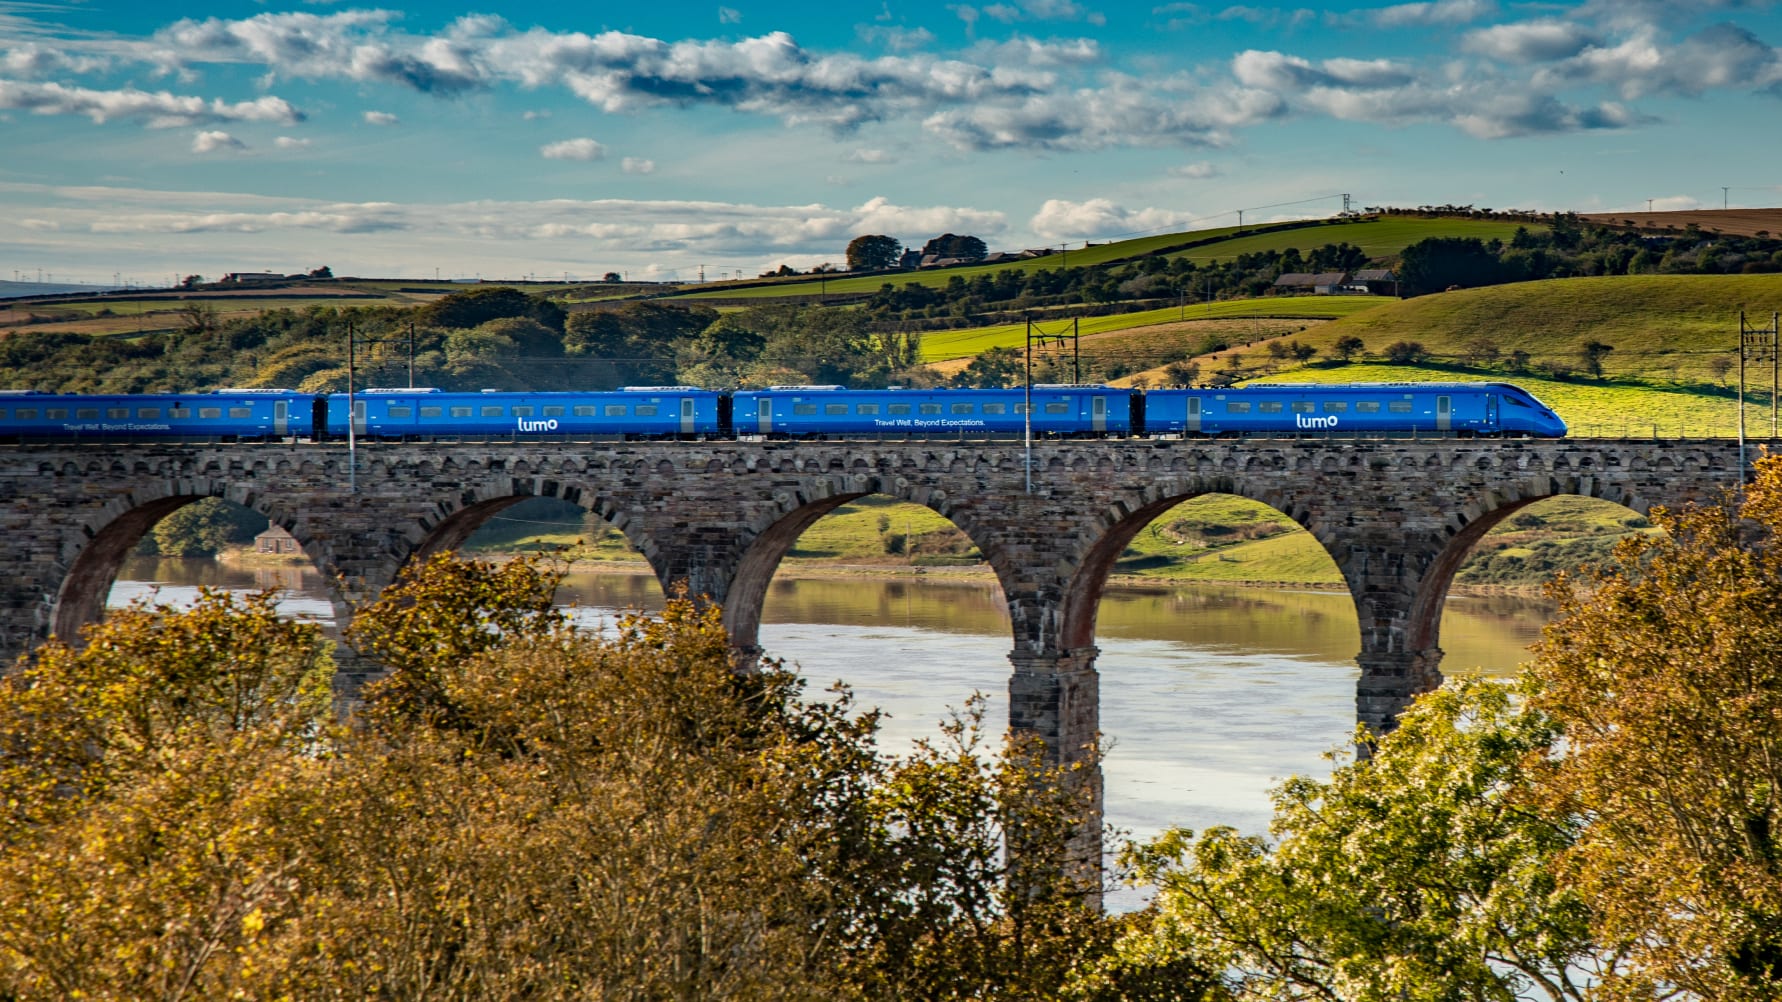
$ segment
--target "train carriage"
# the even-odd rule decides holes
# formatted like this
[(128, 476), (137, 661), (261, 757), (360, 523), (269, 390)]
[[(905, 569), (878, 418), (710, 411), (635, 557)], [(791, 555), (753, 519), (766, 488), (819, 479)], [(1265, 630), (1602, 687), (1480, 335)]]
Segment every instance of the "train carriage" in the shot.
[(27, 390), (0, 391), (0, 436), (12, 441), (77, 440), (195, 439), (229, 441), (311, 437), (314, 429), (313, 395), (277, 388), (229, 388), (212, 391), (176, 394), (56, 394)]
[[(1018, 435), (1024, 433), (1026, 392), (1022, 389), (909, 389), (853, 390), (842, 387), (798, 385), (739, 391), (734, 396), (734, 431), (741, 436), (788, 437), (840, 437), (864, 435), (927, 436)], [(1133, 431), (1132, 391), (1102, 386), (1076, 385), (1042, 385), (1033, 387), (1033, 432), (1047, 436), (1129, 434)]]
[[(681, 438), (714, 437), (724, 434), (724, 394), (686, 386), (638, 386), (603, 392), (451, 392), (430, 388), (371, 388), (353, 396), (354, 435), (374, 439), (402, 439), (446, 436), (535, 438), (546, 437)], [(335, 394), (328, 398), (327, 434), (337, 438), (346, 437), (347, 394)]]
[(1554, 412), (1522, 388), (1503, 383), (1380, 383), (1372, 384), (1253, 384), (1244, 388), (1148, 391), (1144, 396), (1144, 430), (1150, 435), (1295, 434), (1315, 433), (1564, 436), (1567, 426)]

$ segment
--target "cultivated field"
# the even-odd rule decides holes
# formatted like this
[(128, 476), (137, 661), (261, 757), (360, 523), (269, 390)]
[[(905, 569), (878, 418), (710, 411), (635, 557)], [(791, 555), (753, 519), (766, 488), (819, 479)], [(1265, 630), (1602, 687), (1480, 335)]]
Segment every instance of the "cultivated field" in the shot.
[(1782, 235), (1782, 208), (1699, 210), (1667, 212), (1624, 212), (1579, 214), (1581, 219), (1604, 225), (1628, 227), (1657, 232), (1682, 231), (1693, 225), (1705, 232), (1715, 232), (1733, 236), (1756, 237)]

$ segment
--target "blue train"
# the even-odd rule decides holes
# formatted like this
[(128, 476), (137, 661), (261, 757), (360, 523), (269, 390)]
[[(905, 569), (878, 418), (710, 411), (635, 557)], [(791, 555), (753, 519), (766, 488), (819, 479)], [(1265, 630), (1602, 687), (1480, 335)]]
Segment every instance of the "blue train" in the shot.
[[(339, 440), (351, 435), (379, 441), (444, 437), (682, 439), (708, 438), (990, 437), (1022, 434), (1027, 426), (1027, 390), (851, 389), (835, 386), (781, 386), (728, 393), (683, 386), (640, 386), (600, 392), (450, 392), (433, 389), (367, 389), (350, 397), (280, 389), (236, 388), (189, 394), (72, 395), (23, 390), (0, 390), (0, 440), (15, 442), (155, 439), (252, 440)], [(1379, 383), (1371, 384), (1262, 384), (1239, 388), (1136, 391), (1097, 385), (1044, 385), (1032, 387), (1032, 432), (1043, 437), (1074, 437), (1389, 434), (1564, 437), (1567, 426), (1554, 412), (1526, 391), (1508, 383)]]

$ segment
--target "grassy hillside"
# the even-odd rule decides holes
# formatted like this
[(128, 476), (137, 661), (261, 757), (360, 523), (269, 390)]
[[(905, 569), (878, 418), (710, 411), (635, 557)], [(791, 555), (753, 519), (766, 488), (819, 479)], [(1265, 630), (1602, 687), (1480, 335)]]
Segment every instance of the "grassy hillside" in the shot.
[(833, 276), (825, 280), (802, 278), (744, 288), (719, 288), (678, 296), (675, 300), (776, 298), (876, 292), (886, 282), (900, 286), (909, 282), (931, 287), (943, 287), (956, 277), (966, 281), (977, 275), (1012, 270), (1025, 272), (1102, 264), (1145, 256), (1165, 248), (1195, 241), (1199, 246), (1167, 254), (1170, 258), (1186, 257), (1198, 263), (1232, 259), (1242, 254), (1298, 247), (1303, 252), (1326, 244), (1353, 243), (1374, 259), (1395, 255), (1408, 245), (1429, 237), (1471, 237), (1509, 240), (1519, 224), (1499, 221), (1395, 216), (1331, 221), (1300, 228), (1261, 232), (1254, 225), (1240, 232), (1234, 227), (1160, 235), (1107, 243), (1016, 262), (855, 277)]
[(1360, 336), (1373, 351), (1399, 340), (1419, 341), (1439, 355), (1461, 357), (1479, 339), (1490, 339), (1501, 351), (1526, 350), (1537, 360), (1576, 360), (1578, 346), (1591, 339), (1615, 346), (1605, 363), (1606, 374), (1700, 381), (1710, 380), (1709, 359), (1737, 351), (1739, 310), (1746, 310), (1751, 320), (1767, 328), (1772, 311), (1782, 309), (1782, 274), (1745, 275), (1668, 275), (1573, 278), (1452, 291), (1403, 301), (1385, 310), (1350, 317), (1320, 328), (1314, 342), (1325, 346), (1346, 335)]
[[(1192, 304), (1128, 314), (1083, 318), (1076, 327), (1083, 337), (1144, 328), (1201, 321), (1260, 318), (1335, 319), (1367, 311), (1390, 301), (1364, 296), (1297, 296)], [(924, 333), (921, 339), (921, 355), (924, 362), (973, 357), (994, 347), (1025, 347), (1026, 324), (1008, 324)], [(1052, 334), (1072, 331), (1069, 319), (1040, 322), (1037, 329)]]

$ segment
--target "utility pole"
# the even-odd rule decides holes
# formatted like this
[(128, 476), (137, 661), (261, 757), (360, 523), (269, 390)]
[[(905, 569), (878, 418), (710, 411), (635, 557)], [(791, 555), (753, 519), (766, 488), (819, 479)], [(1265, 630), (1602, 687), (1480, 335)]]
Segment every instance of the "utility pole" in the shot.
[(1729, 206), (1729, 186), (1722, 186), (1723, 194), (1723, 210), (1726, 210)]
[(348, 350), (347, 415), (349, 458), (349, 494), (356, 495), (356, 421), (355, 378), (356, 362), (352, 322), (350, 317), (347, 322), (347, 332)]
[(1033, 349), (1036, 340), (1042, 345), (1055, 340), (1061, 348), (1068, 338), (1073, 344), (1073, 382), (1080, 382), (1080, 353), (1079, 342), (1080, 324), (1078, 318), (1072, 318), (1071, 334), (1050, 334), (1038, 329), (1030, 317), (1026, 321), (1026, 336), (1024, 390), (1024, 442), (1025, 490), (1030, 496), (1033, 492), (1032, 479), (1032, 399), (1033, 377), (1032, 373)]

